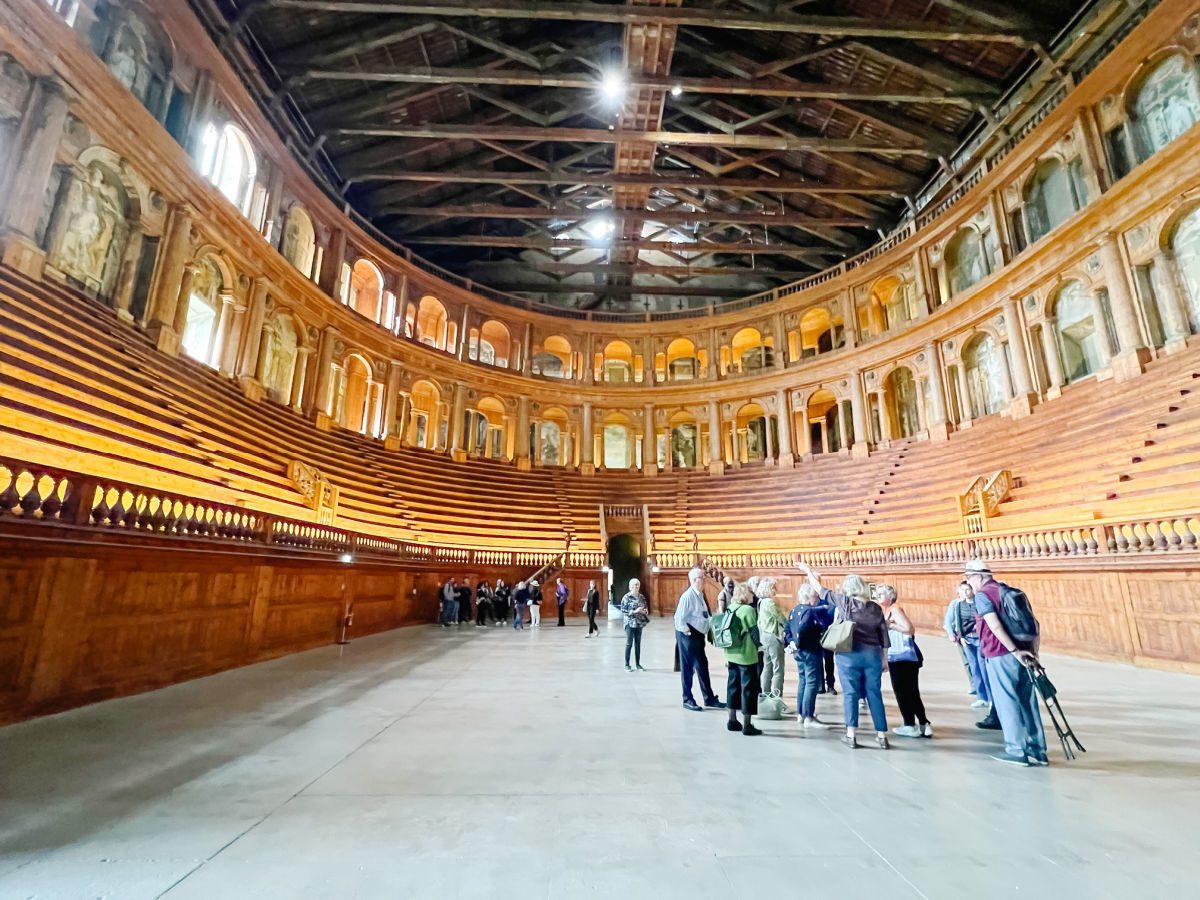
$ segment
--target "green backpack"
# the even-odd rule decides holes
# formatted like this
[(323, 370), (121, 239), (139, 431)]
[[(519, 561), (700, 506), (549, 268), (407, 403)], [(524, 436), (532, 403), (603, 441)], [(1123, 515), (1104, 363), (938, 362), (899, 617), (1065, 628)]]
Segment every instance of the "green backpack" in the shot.
[(710, 620), (710, 628), (714, 646), (720, 649), (730, 649), (737, 641), (735, 631), (737, 619), (732, 610), (715, 614)]

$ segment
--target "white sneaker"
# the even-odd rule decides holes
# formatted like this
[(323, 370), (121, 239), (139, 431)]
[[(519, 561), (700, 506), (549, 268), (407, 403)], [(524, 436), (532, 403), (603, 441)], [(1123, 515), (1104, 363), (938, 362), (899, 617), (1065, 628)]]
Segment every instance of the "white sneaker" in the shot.
[(828, 730), (831, 726), (818, 720), (818, 719), (814, 717), (805, 722), (805, 728), (808, 728), (822, 730)]
[(991, 706), (986, 700), (978, 699), (971, 703), (971, 708), (985, 708)]
[(893, 731), (896, 735), (901, 736), (915, 738), (921, 737), (922, 733), (921, 729), (917, 726), (904, 725), (893, 729)]
[(922, 737), (927, 738), (933, 738), (933, 731), (931, 723), (926, 722), (920, 729)]

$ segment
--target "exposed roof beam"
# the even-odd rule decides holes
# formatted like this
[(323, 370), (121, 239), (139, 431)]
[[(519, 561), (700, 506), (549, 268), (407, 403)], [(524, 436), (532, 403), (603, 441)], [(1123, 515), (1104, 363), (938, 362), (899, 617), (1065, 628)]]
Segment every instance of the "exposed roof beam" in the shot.
[(384, 206), (376, 211), (380, 215), (413, 216), (440, 218), (450, 218), (577, 221), (600, 217), (620, 217), (627, 220), (657, 222), (664, 225), (727, 224), (771, 225), (794, 227), (820, 226), (855, 227), (871, 227), (873, 223), (865, 218), (831, 218), (793, 213), (724, 212), (719, 210), (690, 212), (658, 210), (645, 210), (581, 209), (575, 206), (540, 207), (470, 204), (425, 207), (403, 206)]
[[(785, 270), (769, 268), (751, 268), (739, 266), (687, 266), (652, 265), (642, 262), (632, 264), (616, 263), (561, 263), (553, 262), (535, 263), (522, 259), (502, 261), (475, 261), (467, 264), (472, 272), (495, 276), (511, 272), (516, 269), (536, 271), (547, 274), (567, 275), (572, 274), (608, 274), (616, 270), (617, 274), (634, 275), (660, 275), (683, 279), (702, 277), (770, 278), (786, 281), (798, 280), (812, 274), (812, 269), (798, 270)], [(813, 258), (817, 257), (820, 251), (813, 251)]]
[[(627, 78), (628, 89), (669, 91), (676, 87), (689, 94), (775, 97), (797, 99), (855, 100), (878, 102), (957, 105), (971, 107), (996, 96), (996, 89), (976, 90), (948, 87), (944, 90), (895, 90), (883, 88), (803, 82), (781, 78), (754, 79), (681, 78), (632, 75)], [(377, 70), (352, 70), (312, 68), (293, 74), (286, 79), (288, 90), (309, 81), (343, 81), (376, 83), (494, 85), (599, 91), (600, 83), (596, 75), (589, 73), (550, 73), (528, 69), (397, 67)]]
[(620, 284), (596, 284), (592, 285), (561, 283), (533, 284), (523, 283), (489, 285), (495, 290), (506, 293), (535, 294), (578, 294), (624, 296), (668, 296), (741, 298), (750, 293), (746, 287), (728, 286), (712, 287), (696, 286)]
[(729, 253), (753, 255), (764, 254), (803, 257), (816, 253), (820, 248), (794, 246), (786, 244), (772, 244), (745, 242), (671, 242), (642, 239), (630, 241), (622, 240), (598, 241), (591, 240), (499, 235), (410, 236), (402, 239), (404, 244), (417, 245), (503, 247), (522, 249), (557, 249), (568, 250), (583, 249), (604, 250), (617, 243), (640, 251), (658, 251), (676, 253)]
[(751, 14), (728, 9), (662, 7), (584, 2), (540, 2), (536, 0), (440, 0), (426, 3), (392, 2), (385, 0), (267, 0), (265, 7), (361, 14), (523, 19), (546, 21), (592, 22), (625, 25), (666, 25), (766, 32), (844, 36), (873, 36), (934, 41), (970, 41), (1027, 44), (1025, 35), (965, 24), (957, 25), (907, 20), (893, 17), (869, 18), (846, 16)]
[(541, 128), (530, 126), (493, 125), (489, 126), (431, 123), (424, 125), (400, 126), (375, 128), (353, 127), (330, 128), (326, 133), (332, 137), (407, 138), (438, 140), (492, 140), (614, 143), (625, 142), (742, 148), (749, 150), (774, 149), (789, 151), (810, 151), (828, 154), (855, 153), (874, 153), (887, 156), (905, 156), (936, 157), (936, 151), (920, 146), (900, 147), (875, 141), (825, 138), (815, 136), (703, 133), (668, 131), (615, 130), (579, 128)]
[(809, 180), (803, 177), (763, 178), (709, 177), (682, 174), (618, 174), (610, 172), (536, 171), (507, 172), (492, 170), (450, 168), (442, 171), (366, 171), (352, 176), (352, 182), (422, 182), (436, 184), (459, 182), (559, 186), (592, 186), (641, 185), (666, 189), (701, 190), (707, 189), (760, 191), (766, 193), (795, 193), (813, 195), (857, 194), (900, 198), (909, 184), (898, 182), (892, 185), (833, 185)]

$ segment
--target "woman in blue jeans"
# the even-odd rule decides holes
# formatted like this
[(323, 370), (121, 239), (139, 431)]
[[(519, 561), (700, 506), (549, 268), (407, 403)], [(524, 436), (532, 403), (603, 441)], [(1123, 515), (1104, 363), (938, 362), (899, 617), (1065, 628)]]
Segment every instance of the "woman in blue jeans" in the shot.
[(843, 581), (841, 593), (823, 588), (817, 575), (803, 561), (799, 567), (826, 606), (835, 608), (843, 619), (853, 623), (853, 641), (851, 650), (836, 653), (835, 658), (842, 683), (846, 732), (844, 741), (849, 748), (856, 749), (860, 699), (865, 696), (876, 733), (876, 742), (880, 749), (889, 750), (888, 731), (881, 687), (887, 649), (890, 643), (888, 629), (882, 608), (870, 599), (867, 584), (859, 575), (848, 574)]
[(820, 644), (821, 636), (832, 620), (828, 607), (817, 604), (817, 592), (810, 583), (803, 583), (798, 592), (798, 602), (789, 615), (784, 628), (784, 644), (792, 653), (798, 668), (797, 719), (804, 729), (824, 729), (828, 726), (818, 720), (815, 713), (816, 697), (823, 683), (822, 672), (824, 651)]

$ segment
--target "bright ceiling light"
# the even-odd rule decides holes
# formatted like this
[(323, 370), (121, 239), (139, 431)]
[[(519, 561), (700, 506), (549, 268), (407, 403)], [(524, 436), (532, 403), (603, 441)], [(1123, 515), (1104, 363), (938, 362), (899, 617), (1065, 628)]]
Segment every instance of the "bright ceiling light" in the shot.
[(603, 99), (608, 103), (615, 104), (623, 101), (627, 87), (627, 81), (624, 73), (618, 69), (608, 69), (603, 75), (600, 86), (600, 92)]
[(611, 218), (603, 217), (592, 220), (583, 227), (593, 239), (604, 239), (612, 236), (615, 231), (615, 223)]
[(683, 93), (683, 89), (680, 85), (676, 84), (671, 88), (670, 93), (672, 97), (679, 97)]

